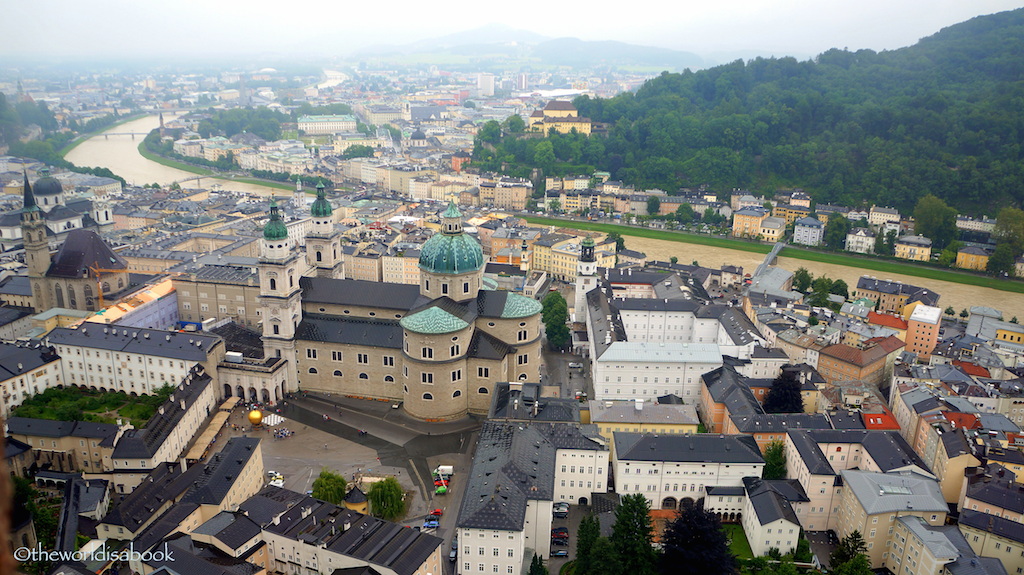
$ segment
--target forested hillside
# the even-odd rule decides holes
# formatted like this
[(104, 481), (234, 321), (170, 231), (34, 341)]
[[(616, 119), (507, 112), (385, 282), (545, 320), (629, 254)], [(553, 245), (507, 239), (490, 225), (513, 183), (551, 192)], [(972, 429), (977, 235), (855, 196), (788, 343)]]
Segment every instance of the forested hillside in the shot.
[(743, 186), (754, 191), (773, 191), (779, 187), (803, 187), (820, 202), (875, 203), (911, 210), (919, 198), (931, 192), (963, 212), (995, 214), (995, 206), (1024, 204), (1024, 9), (976, 18), (945, 29), (913, 46), (889, 52), (830, 50), (805, 63), (789, 58), (740, 61), (699, 72), (665, 73), (645, 84), (636, 94), (626, 93), (611, 99), (577, 98), (579, 114), (609, 125), (607, 136), (568, 136), (520, 141), (506, 134), (492, 150), (478, 145), (474, 159), (488, 168), (505, 164), (518, 172), (529, 166), (546, 166), (548, 174), (596, 168), (639, 187), (659, 187), (669, 191), (706, 184), (721, 191)]

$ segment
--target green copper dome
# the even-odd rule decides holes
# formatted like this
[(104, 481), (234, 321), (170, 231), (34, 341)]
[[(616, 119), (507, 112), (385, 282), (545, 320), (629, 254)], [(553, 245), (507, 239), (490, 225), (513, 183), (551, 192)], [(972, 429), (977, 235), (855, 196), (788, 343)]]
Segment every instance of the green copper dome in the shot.
[(465, 234), (462, 228), (461, 214), (453, 201), (442, 215), (442, 228), (441, 233), (436, 234), (422, 245), (419, 261), (419, 268), (425, 271), (438, 274), (460, 274), (479, 270), (484, 264), (482, 249), (477, 240)]
[(288, 231), (286, 225), (281, 219), (276, 201), (272, 200), (270, 206), (270, 219), (265, 226), (263, 230), (263, 235), (264, 239), (271, 241), (285, 240), (288, 236)]
[(324, 186), (321, 181), (317, 186), (317, 197), (311, 207), (311, 215), (314, 217), (329, 217), (333, 214), (333, 210), (329, 202), (326, 200)]
[(535, 299), (509, 292), (506, 297), (505, 305), (501, 314), (501, 318), (507, 319), (524, 318), (534, 316), (542, 311), (542, 304)]
[(430, 308), (402, 318), (399, 323), (404, 328), (415, 333), (426, 334), (442, 334), (451, 333), (465, 329), (469, 324), (463, 320), (437, 307)]

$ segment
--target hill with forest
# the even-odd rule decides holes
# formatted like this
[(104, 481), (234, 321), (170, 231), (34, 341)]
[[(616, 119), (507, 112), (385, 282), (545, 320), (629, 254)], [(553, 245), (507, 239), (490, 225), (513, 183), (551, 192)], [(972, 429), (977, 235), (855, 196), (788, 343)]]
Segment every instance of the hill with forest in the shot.
[(755, 58), (695, 72), (663, 73), (637, 90), (608, 99), (576, 98), (579, 114), (607, 127), (607, 133), (589, 137), (573, 134), (531, 139), (511, 136), (477, 146), (473, 159), (481, 166), (496, 169), (502, 165), (525, 174), (528, 167), (541, 166), (548, 175), (584, 173), (589, 169), (609, 171), (614, 178), (645, 188), (675, 189), (705, 185), (722, 191), (739, 188), (768, 192), (787, 187), (805, 188), (819, 202), (890, 205), (907, 211), (924, 195), (932, 193), (963, 212), (993, 214), (997, 206), (1024, 204), (1024, 57), (1024, 9), (975, 18), (944, 29), (910, 47), (882, 52), (832, 49), (807, 62), (789, 58)]

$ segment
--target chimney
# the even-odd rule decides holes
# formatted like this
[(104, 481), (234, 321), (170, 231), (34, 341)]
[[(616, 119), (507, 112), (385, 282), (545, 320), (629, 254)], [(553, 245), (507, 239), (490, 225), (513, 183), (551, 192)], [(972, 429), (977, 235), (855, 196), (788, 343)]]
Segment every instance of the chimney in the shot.
[(641, 398), (637, 398), (634, 402), (635, 410), (638, 411), (642, 411), (644, 404), (644, 400)]

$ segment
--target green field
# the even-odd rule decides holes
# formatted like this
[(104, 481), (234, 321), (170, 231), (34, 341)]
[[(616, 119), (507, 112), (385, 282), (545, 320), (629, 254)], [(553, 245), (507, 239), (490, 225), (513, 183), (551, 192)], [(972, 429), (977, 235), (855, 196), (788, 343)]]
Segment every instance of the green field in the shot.
[(48, 389), (27, 399), (18, 407), (13, 410), (12, 415), (23, 417), (64, 421), (86, 421), (106, 423), (115, 423), (118, 418), (129, 421), (137, 428), (142, 428), (174, 389), (166, 385), (154, 395), (131, 396), (122, 392), (99, 392), (72, 387)]
[[(922, 265), (918, 265), (908, 262), (837, 253), (823, 252), (787, 246), (781, 251), (780, 256), (794, 259), (839, 265), (886, 273), (895, 273), (1016, 293), (1024, 293), (1024, 282)], [(768, 254), (772, 245), (727, 238), (598, 222), (569, 220), (541, 217), (525, 217), (530, 224), (564, 227), (608, 233), (616, 232), (622, 235), (709, 246), (748, 252)]]
[(753, 558), (752, 551), (743, 529), (741, 525), (737, 524), (723, 524), (723, 528), (726, 532), (730, 540), (730, 549), (735, 556), (740, 560), (744, 560)]

